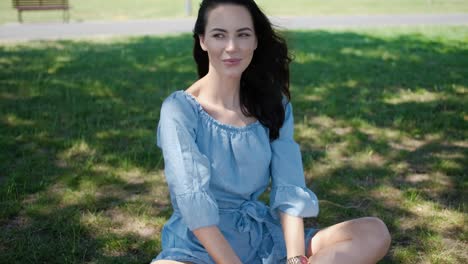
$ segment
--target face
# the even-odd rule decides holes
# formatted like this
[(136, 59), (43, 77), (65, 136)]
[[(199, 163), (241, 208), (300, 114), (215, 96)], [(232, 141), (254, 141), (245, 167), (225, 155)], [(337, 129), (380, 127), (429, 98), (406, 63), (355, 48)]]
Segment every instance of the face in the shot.
[(200, 44), (203, 50), (207, 52), (209, 57), (210, 67), (209, 71), (214, 71), (226, 77), (239, 78), (250, 63), (257, 45), (257, 38), (255, 34), (252, 18), (249, 12), (245, 7), (237, 5), (231, 5), (220, 5), (211, 10), (208, 14), (207, 18), (207, 22), (204, 35), (200, 37)]

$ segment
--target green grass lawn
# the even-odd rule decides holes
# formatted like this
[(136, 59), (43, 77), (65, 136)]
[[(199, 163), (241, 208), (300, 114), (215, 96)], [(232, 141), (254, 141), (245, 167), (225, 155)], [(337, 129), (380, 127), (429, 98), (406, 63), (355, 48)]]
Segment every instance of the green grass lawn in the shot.
[[(319, 15), (342, 14), (375, 14), (388, 13), (392, 14), (407, 13), (453, 13), (468, 12), (468, 0), (355, 0), (291, 0), (287, 1), (281, 0), (258, 0), (257, 3), (270, 15)], [(126, 0), (69, 0), (72, 7), (70, 12), (72, 21), (107, 20), (152, 19), (171, 17), (185, 17), (185, 0), (170, 1), (162, 0), (140, 0), (136, 1)], [(23, 12), (24, 22), (62, 21), (62, 11), (47, 11), (39, 12)], [(10, 22), (17, 22), (17, 12), (12, 7), (11, 1), (5, 0), (0, 2), (0, 24)], [(193, 0), (193, 16), (201, 0)]]
[[(155, 130), (162, 100), (174, 90), (183, 89), (196, 79), (195, 68), (191, 58), (191, 36), (118, 38), (92, 41), (51, 41), (0, 45), (0, 221), (0, 263), (148, 263), (160, 250), (160, 229), (172, 212), (164, 178), (161, 152), (155, 146)], [(292, 93), (296, 125), (296, 138), (301, 147), (308, 186), (319, 195), (321, 210), (319, 218), (306, 220), (309, 225), (323, 227), (355, 217), (378, 216), (388, 224), (393, 240), (391, 251), (381, 263), (466, 263), (468, 236), (466, 203), (468, 183), (468, 27), (410, 27), (398, 28), (285, 32), (296, 61), (292, 63)]]

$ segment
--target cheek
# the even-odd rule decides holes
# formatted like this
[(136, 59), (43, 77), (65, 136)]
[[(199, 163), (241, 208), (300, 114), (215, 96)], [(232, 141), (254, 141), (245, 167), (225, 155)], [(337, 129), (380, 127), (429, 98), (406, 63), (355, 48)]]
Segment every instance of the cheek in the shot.
[(255, 42), (246, 42), (242, 44), (241, 47), (242, 50), (248, 53), (253, 53), (256, 47)]
[(243, 52), (243, 56), (246, 60), (247, 63), (247, 60), (249, 65), (252, 59), (253, 59), (254, 53), (254, 49), (249, 48), (249, 49), (244, 50)]
[(207, 42), (206, 44), (207, 52), (210, 54), (215, 55), (220, 53), (221, 51), (222, 53), (223, 45), (221, 43), (213, 41), (214, 42)]
[(214, 44), (214, 45), (207, 46), (207, 48), (208, 56), (213, 57), (218, 57), (222, 54), (223, 50), (222, 46), (218, 44), (219, 45)]

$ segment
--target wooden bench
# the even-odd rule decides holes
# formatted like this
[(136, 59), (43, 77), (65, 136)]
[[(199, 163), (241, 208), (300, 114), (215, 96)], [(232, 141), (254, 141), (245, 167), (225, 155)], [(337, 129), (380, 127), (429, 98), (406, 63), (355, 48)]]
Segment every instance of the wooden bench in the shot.
[(22, 17), (22, 11), (48, 10), (63, 10), (63, 20), (69, 22), (69, 8), (70, 8), (68, 0), (13, 0), (13, 7), (18, 10), (18, 19), (21, 24), (23, 22)]

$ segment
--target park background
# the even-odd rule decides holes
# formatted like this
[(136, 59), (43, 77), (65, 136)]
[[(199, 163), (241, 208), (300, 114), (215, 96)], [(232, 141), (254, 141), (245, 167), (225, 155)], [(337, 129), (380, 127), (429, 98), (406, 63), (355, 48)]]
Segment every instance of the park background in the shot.
[[(192, 36), (188, 33), (172, 35), (0, 43), (0, 263), (147, 263), (161, 250), (160, 230), (172, 211), (164, 178), (161, 151), (155, 147), (155, 132), (162, 100), (173, 91), (183, 89), (196, 79), (195, 66), (191, 57)], [(291, 65), (291, 87), (296, 127), (295, 137), (301, 148), (307, 185), (320, 197), (320, 216), (305, 222), (320, 228), (352, 218), (370, 215), (380, 217), (387, 223), (393, 238), (391, 249), (381, 263), (468, 263), (468, 230), (467, 226), (468, 122), (468, 26), (419, 26), (376, 27), (283, 31), (295, 59)], [(271, 16), (283, 16), (468, 13), (468, 1), (327, 0), (265, 0), (256, 2)], [(186, 17), (184, 1), (140, 0), (92, 1), (71, 1), (71, 23), (96, 20), (113, 21)], [(23, 13), (25, 23), (61, 23), (61, 11)], [(0, 24), (15, 24), (17, 18), (9, 0), (0, 3)], [(199, 1), (193, 1), (193, 17)], [(268, 201), (268, 192), (261, 199)]]

